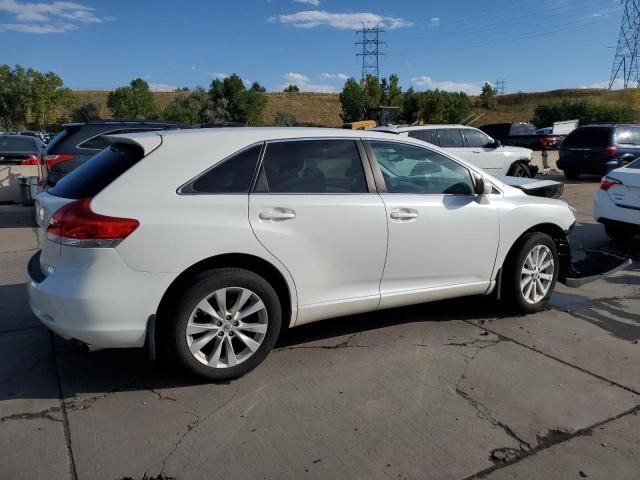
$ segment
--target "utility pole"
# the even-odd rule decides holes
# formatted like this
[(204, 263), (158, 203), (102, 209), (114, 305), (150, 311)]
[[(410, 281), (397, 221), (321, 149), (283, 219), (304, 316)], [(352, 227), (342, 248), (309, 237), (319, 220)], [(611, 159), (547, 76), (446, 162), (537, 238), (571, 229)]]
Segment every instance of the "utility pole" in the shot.
[(635, 87), (640, 88), (640, 68), (638, 54), (639, 56), (640, 30), (640, 0), (622, 0), (624, 3), (624, 12), (617, 46), (610, 78), (609, 90), (612, 89), (616, 80), (622, 79), (624, 88)]
[(363, 28), (355, 33), (360, 38), (355, 44), (359, 49), (355, 56), (362, 57), (362, 79), (366, 79), (369, 74), (379, 80), (379, 56), (384, 54), (380, 52), (380, 46), (386, 45), (386, 42), (380, 40), (380, 37), (386, 35), (386, 31), (378, 26), (370, 28), (363, 24)]
[(501, 79), (503, 80), (496, 80), (495, 85), (496, 93), (500, 95), (504, 95), (506, 88), (506, 83), (507, 83), (505, 79)]

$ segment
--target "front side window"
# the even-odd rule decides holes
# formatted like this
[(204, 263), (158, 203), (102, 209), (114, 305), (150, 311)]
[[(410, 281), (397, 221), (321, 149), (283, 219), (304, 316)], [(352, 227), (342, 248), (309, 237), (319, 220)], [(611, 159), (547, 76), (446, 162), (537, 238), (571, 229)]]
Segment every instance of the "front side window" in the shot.
[(462, 131), (465, 138), (466, 147), (473, 148), (482, 148), (487, 146), (491, 143), (491, 139), (487, 135), (480, 131), (472, 129), (463, 129)]
[(474, 185), (469, 170), (441, 154), (428, 149), (400, 143), (384, 142), (370, 142), (374, 154), (382, 172), (388, 193), (448, 194), (472, 195), (474, 191)]
[(464, 142), (461, 133), (460, 129), (440, 129), (438, 131), (440, 146), (444, 148), (459, 148), (464, 147)]
[(251, 184), (256, 168), (262, 146), (257, 145), (246, 149), (224, 160), (215, 166), (192, 182), (181, 189), (181, 193), (235, 194), (236, 193), (248, 193), (251, 187)]
[(367, 187), (363, 168), (356, 142), (351, 140), (303, 140), (268, 143), (261, 170), (256, 192), (283, 193), (367, 193)]

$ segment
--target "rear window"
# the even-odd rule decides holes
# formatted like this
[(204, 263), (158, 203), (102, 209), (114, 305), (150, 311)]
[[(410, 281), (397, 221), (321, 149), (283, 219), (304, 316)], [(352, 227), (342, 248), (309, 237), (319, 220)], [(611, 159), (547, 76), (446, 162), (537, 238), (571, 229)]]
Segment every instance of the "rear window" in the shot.
[(118, 143), (100, 152), (59, 181), (54, 188), (48, 190), (48, 194), (70, 199), (90, 198), (95, 196), (144, 157), (144, 153), (141, 147), (130, 144)]
[(617, 144), (628, 145), (640, 145), (640, 127), (617, 127), (615, 134), (615, 140)]
[(578, 128), (569, 134), (564, 141), (563, 146), (568, 147), (604, 147), (609, 145), (611, 141), (611, 127), (587, 127), (583, 128)]
[(6, 153), (29, 152), (36, 153), (38, 149), (37, 141), (33, 137), (21, 136), (0, 136), (0, 152)]
[(516, 123), (511, 125), (510, 136), (536, 135), (536, 130), (534, 125), (527, 123)]

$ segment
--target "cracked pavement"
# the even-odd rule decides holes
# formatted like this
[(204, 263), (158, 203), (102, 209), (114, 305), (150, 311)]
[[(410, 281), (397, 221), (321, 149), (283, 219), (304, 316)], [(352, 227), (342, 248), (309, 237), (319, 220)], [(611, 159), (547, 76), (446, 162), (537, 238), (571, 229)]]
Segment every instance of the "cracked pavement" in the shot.
[[(262, 366), (243, 378), (224, 384), (206, 384), (190, 378), (171, 366), (153, 363), (139, 350), (88, 351), (76, 343), (52, 336), (28, 311), (23, 269), (37, 244), (27, 208), (0, 205), (0, 448), (0, 479), (141, 479), (258, 478), (475, 479), (638, 478), (640, 461), (640, 263), (635, 263), (625, 271), (575, 290), (559, 286), (547, 311), (513, 318), (484, 298), (460, 299), (332, 320), (288, 331)], [(580, 250), (593, 249), (628, 255), (640, 262), (640, 247), (611, 244), (591, 217), (591, 200), (597, 184), (591, 180), (567, 184), (564, 198), (577, 209), (579, 223), (571, 241)]]

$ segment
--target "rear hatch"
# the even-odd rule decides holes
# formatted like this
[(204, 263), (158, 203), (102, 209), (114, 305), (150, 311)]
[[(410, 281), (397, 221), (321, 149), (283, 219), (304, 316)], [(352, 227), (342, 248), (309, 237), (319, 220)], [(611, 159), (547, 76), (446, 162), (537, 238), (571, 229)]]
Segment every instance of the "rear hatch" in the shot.
[(0, 135), (0, 165), (39, 165), (40, 149), (36, 139), (28, 136), (8, 135)]
[(110, 147), (102, 151), (58, 182), (56, 186), (38, 195), (36, 201), (36, 217), (42, 242), (42, 250), (40, 260), (42, 272), (46, 275), (59, 264), (69, 264), (78, 260), (78, 250), (115, 246), (118, 239), (109, 237), (109, 233), (118, 232), (117, 225), (120, 220), (128, 220), (102, 216), (94, 213), (90, 209), (91, 200), (105, 188), (137, 163), (148, 153), (160, 144), (161, 137), (154, 134), (152, 139), (147, 138), (138, 143), (129, 139), (120, 139)]
[(596, 164), (601, 166), (607, 156), (614, 152), (607, 147), (612, 146), (613, 138), (613, 127), (585, 127), (574, 130), (563, 142), (560, 149), (560, 158), (563, 160), (571, 160), (586, 164)]

